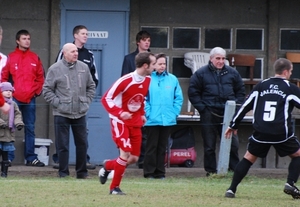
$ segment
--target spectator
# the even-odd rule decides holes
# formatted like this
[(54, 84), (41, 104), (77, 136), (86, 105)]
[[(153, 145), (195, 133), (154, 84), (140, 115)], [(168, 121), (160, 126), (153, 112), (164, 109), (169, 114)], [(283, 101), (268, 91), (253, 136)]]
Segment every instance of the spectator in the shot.
[[(241, 104), (245, 97), (245, 88), (241, 77), (235, 69), (229, 66), (225, 65), (226, 52), (223, 48), (215, 47), (210, 52), (210, 60), (208, 65), (202, 67), (195, 72), (190, 79), (190, 83), (188, 91), (189, 99), (191, 103), (200, 114), (201, 133), (203, 141), (204, 151), (204, 166), (207, 177), (211, 174), (217, 173), (216, 154), (215, 154), (217, 138), (221, 138), (223, 117), (225, 108), (225, 104), (227, 100), (234, 100), (237, 104)], [(229, 166), (230, 170), (234, 170), (239, 160), (238, 149), (239, 145), (237, 136), (235, 134), (232, 139)]]
[(144, 177), (147, 178), (157, 178), (161, 179), (165, 178), (165, 157), (167, 144), (171, 131), (171, 127), (177, 123), (177, 117), (180, 113), (183, 100), (182, 91), (177, 78), (173, 75), (167, 72), (166, 67), (166, 58), (165, 54), (157, 54), (156, 57), (155, 71), (151, 75), (151, 81), (148, 94), (146, 100), (145, 109), (147, 121), (145, 125), (147, 134), (147, 138), (145, 155), (143, 167)]
[(127, 166), (137, 162), (140, 154), (141, 140), (141, 128), (146, 121), (144, 107), (144, 99), (148, 91), (150, 80), (149, 76), (153, 71), (156, 60), (155, 56), (151, 53), (145, 52), (137, 55), (135, 59), (136, 65), (136, 70), (118, 79), (108, 91), (104, 95), (101, 100), (104, 108), (108, 111), (111, 123), (111, 127), (113, 139), (120, 151), (120, 155), (117, 159), (111, 160), (106, 160), (103, 164), (103, 168), (99, 170), (100, 181), (104, 185), (111, 170), (114, 170), (114, 175), (110, 187), (110, 194), (125, 195), (119, 187), (120, 187), (121, 180)]
[[(138, 53), (143, 52), (150, 52), (149, 46), (150, 48), (151, 39), (150, 35), (147, 31), (141, 30), (143, 31), (138, 32), (136, 36), (136, 43), (137, 47), (136, 51), (125, 56), (123, 62), (121, 76), (122, 76), (129, 73), (134, 71), (136, 69), (135, 62), (135, 57)], [(143, 168), (143, 164), (145, 153), (145, 147), (147, 139), (146, 131), (145, 127), (142, 127), (142, 136), (141, 153), (138, 162), (138, 166), (141, 170)]]
[(74, 137), (74, 141), (76, 148), (76, 175), (78, 179), (84, 179), (88, 177), (88, 173), (86, 164), (87, 148), (87, 141), (86, 114), (93, 99), (95, 92), (95, 84), (90, 73), (87, 65), (80, 61), (78, 61), (78, 48), (72, 43), (68, 43), (63, 46), (63, 59), (55, 63), (49, 68), (43, 88), (43, 94), (46, 101), (52, 105), (53, 109), (54, 120), (56, 140), (58, 148), (58, 152), (59, 168), (58, 173), (60, 177), (64, 177), (69, 176), (69, 144), (70, 128), (71, 126)]
[[(34, 153), (35, 145), (35, 131), (36, 109), (36, 97), (40, 95), (42, 91), (42, 87), (44, 82), (44, 72), (42, 63), (38, 55), (31, 51), (30, 48), (31, 38), (30, 33), (26, 30), (19, 30), (16, 35), (16, 40), (17, 46), (15, 50), (9, 54), (6, 66), (2, 69), (2, 73), (1, 82), (6, 82), (12, 79), (12, 81), (15, 91), (13, 94), (14, 101), (17, 103), (22, 114), (24, 125), (25, 123), (25, 133), (24, 156), (26, 161), (26, 165), (29, 166), (43, 167), (46, 165), (38, 159), (37, 154)], [(9, 160), (13, 161), (14, 157), (13, 150), (12, 153), (9, 153)]]
[[(86, 26), (82, 25), (78, 25), (73, 28), (73, 31), (74, 43), (77, 47), (78, 49), (78, 60), (82, 61), (82, 62), (86, 63), (89, 68), (91, 74), (94, 82), (95, 82), (97, 88), (98, 82), (98, 76), (94, 56), (92, 52), (84, 47), (85, 43), (87, 42), (88, 36), (88, 31)], [(57, 169), (59, 168), (57, 152), (57, 142), (55, 142), (56, 152), (52, 157), (55, 163), (53, 167), (53, 168)], [(86, 165), (87, 163), (87, 169), (95, 169), (96, 165), (90, 163), (90, 157), (87, 153), (87, 160)], [(61, 49), (57, 57), (56, 62), (57, 62), (63, 58), (63, 54)], [(88, 144), (87, 142), (87, 146), (88, 148)]]
[(1, 177), (7, 177), (8, 167), (9, 167), (8, 152), (10, 151), (14, 151), (15, 149), (14, 144), (13, 144), (15, 140), (15, 129), (21, 130), (23, 128), (24, 124), (22, 120), (22, 116), (17, 104), (12, 100), (12, 94), (14, 90), (10, 82), (2, 82), (0, 85), (1, 91), (6, 103), (7, 103), (11, 106), (10, 109), (9, 113), (7, 113), (0, 111), (0, 156), (2, 156), (1, 169)]
[(238, 185), (246, 175), (252, 164), (256, 161), (258, 157), (265, 158), (271, 146), (273, 146), (280, 157), (289, 156), (291, 159), (288, 169), (287, 181), (284, 187), (284, 192), (290, 195), (295, 199), (300, 199), (300, 191), (295, 185), (299, 177), (300, 171), (300, 146), (298, 138), (294, 134), (292, 122), (292, 111), (294, 107), (300, 109), (300, 92), (298, 87), (288, 81), (292, 73), (293, 67), (292, 63), (288, 60), (284, 58), (280, 58), (275, 61), (273, 68), (275, 72), (275, 76), (258, 83), (245, 101), (238, 112), (234, 115), (233, 119), (225, 133), (225, 137), (229, 139), (232, 134), (237, 134), (237, 130), (241, 121), (247, 112), (253, 109), (253, 123), (252, 125), (254, 129), (253, 133), (248, 140), (247, 150), (242, 160), (236, 166), (230, 187), (225, 193), (225, 197), (234, 198)]

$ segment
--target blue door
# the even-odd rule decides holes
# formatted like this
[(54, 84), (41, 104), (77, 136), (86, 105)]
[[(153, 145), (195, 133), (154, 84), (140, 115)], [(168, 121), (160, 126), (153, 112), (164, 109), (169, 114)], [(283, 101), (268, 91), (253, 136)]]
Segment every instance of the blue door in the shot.
[[(100, 103), (100, 98), (105, 92), (120, 76), (123, 59), (127, 53), (128, 49), (129, 13), (129, 0), (120, 0), (110, 1), (106, 0), (98, 1), (82, 1), (80, 2), (68, 0), (63, 0), (61, 6), (62, 10), (61, 17), (61, 46), (68, 42), (73, 42), (73, 36), (72, 31), (74, 26), (82, 24), (88, 28), (89, 34), (89, 38), (85, 47), (93, 51), (95, 58), (99, 82), (94, 100), (90, 107), (87, 117), (88, 129), (88, 138), (89, 144), (88, 153), (92, 163), (101, 164), (104, 159), (113, 158), (118, 157), (118, 151), (115, 144), (112, 140), (108, 115)], [(72, 133), (70, 139), (70, 164), (74, 164), (76, 159), (75, 154), (75, 148)]]

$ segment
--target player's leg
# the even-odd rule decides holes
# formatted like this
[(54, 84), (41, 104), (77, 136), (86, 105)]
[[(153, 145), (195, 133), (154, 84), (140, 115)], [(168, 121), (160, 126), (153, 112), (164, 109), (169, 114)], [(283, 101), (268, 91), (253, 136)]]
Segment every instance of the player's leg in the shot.
[(109, 160), (105, 161), (104, 166), (104, 173), (100, 175), (100, 181), (103, 185), (106, 182), (108, 175), (111, 170), (114, 170), (114, 174), (110, 187), (110, 194), (124, 195), (126, 194), (122, 192), (119, 187), (121, 182), (122, 177), (125, 171), (127, 165), (127, 161), (130, 155), (131, 147), (131, 145), (129, 137), (129, 128), (123, 124), (121, 123), (115, 122), (115, 121), (111, 119), (111, 122), (113, 139), (118, 147), (120, 152), (120, 156), (117, 158), (113, 160)]
[(234, 198), (236, 193), (237, 187), (239, 184), (247, 174), (249, 170), (252, 165), (257, 159), (257, 157), (265, 157), (267, 154), (269, 150), (271, 145), (267, 144), (261, 144), (256, 142), (251, 139), (249, 139), (248, 149), (245, 154), (243, 159), (238, 163), (234, 171), (234, 173), (232, 181), (230, 186), (226, 192), (224, 197), (233, 198)]
[(300, 173), (300, 145), (298, 139), (294, 137), (286, 141), (286, 142), (274, 145), (274, 147), (279, 156), (283, 157), (288, 155), (291, 157), (291, 161), (288, 168), (288, 172), (287, 181), (284, 187), (284, 191), (285, 193), (290, 195), (295, 199), (300, 199), (300, 191), (295, 185), (295, 184), (298, 180)]

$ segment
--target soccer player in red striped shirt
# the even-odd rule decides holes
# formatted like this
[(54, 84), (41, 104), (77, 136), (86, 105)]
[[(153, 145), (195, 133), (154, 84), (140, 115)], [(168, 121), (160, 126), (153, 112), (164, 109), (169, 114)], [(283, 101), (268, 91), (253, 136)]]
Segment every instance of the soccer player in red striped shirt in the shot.
[(136, 163), (139, 157), (140, 153), (141, 140), (142, 140), (141, 128), (146, 121), (144, 107), (144, 101), (147, 94), (151, 78), (149, 76), (154, 69), (156, 61), (154, 54), (148, 52), (144, 52), (136, 55), (135, 59), (136, 67), (135, 71), (123, 76), (116, 81), (112, 86), (104, 95), (101, 100), (104, 107), (109, 114), (113, 139), (120, 151), (120, 155), (117, 159), (111, 160), (106, 160), (103, 165), (103, 169), (99, 169), (100, 183), (104, 184), (107, 180), (110, 171), (114, 170), (114, 175), (110, 187), (110, 194), (125, 195), (119, 188), (121, 180), (127, 166), (131, 164)]

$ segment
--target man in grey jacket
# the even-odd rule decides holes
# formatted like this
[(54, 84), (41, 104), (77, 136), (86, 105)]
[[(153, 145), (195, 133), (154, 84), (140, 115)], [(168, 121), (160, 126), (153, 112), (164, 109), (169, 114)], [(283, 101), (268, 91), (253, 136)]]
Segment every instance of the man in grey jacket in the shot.
[(88, 175), (86, 164), (87, 143), (86, 122), (86, 114), (95, 93), (95, 84), (89, 71), (88, 65), (78, 60), (78, 48), (72, 43), (68, 43), (63, 46), (63, 52), (64, 58), (61, 60), (55, 63), (49, 68), (43, 88), (43, 95), (45, 100), (52, 105), (53, 109), (54, 120), (56, 141), (58, 144), (59, 169), (58, 173), (60, 177), (64, 177), (69, 176), (69, 169), (68, 165), (69, 161), (69, 138), (70, 128), (71, 126), (74, 137), (74, 142), (76, 146), (76, 173), (78, 179), (85, 179)]

